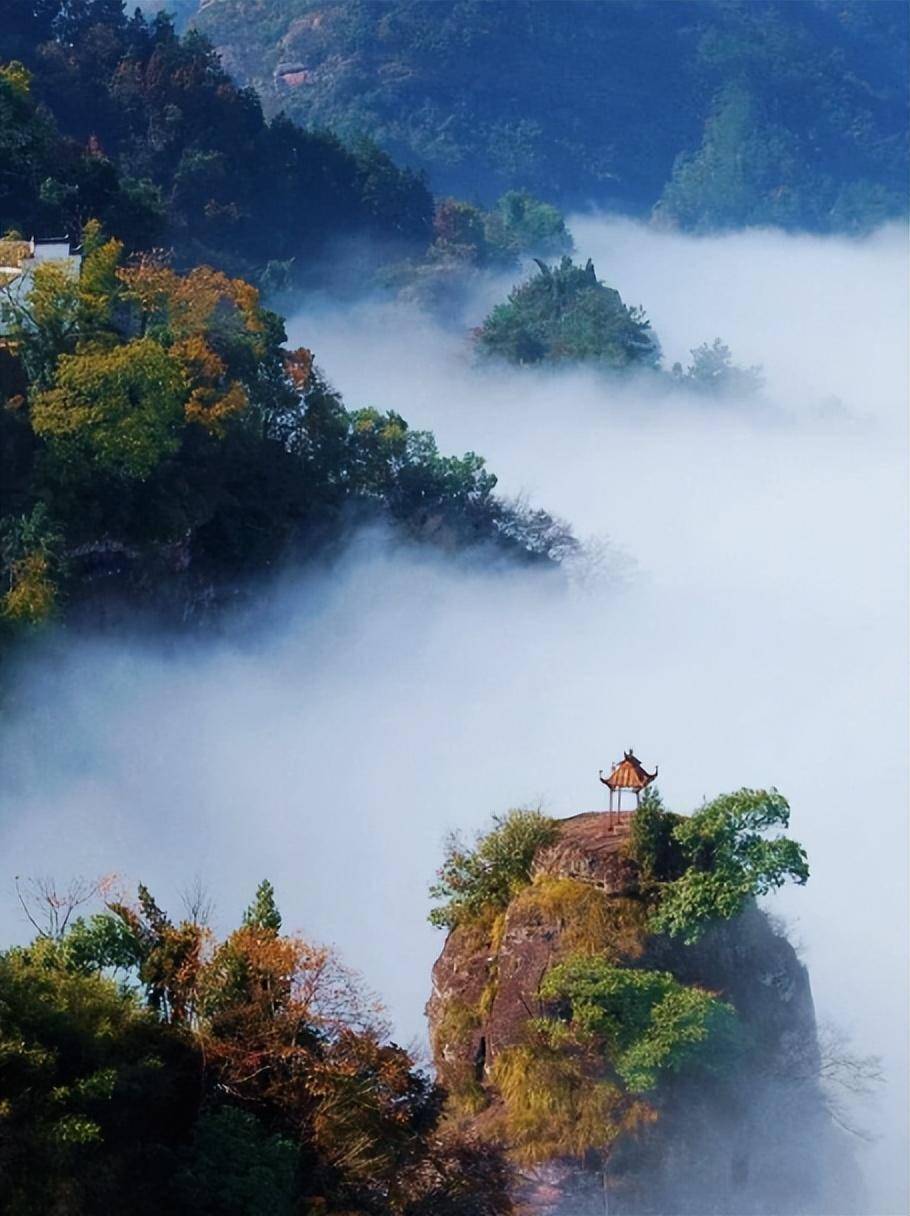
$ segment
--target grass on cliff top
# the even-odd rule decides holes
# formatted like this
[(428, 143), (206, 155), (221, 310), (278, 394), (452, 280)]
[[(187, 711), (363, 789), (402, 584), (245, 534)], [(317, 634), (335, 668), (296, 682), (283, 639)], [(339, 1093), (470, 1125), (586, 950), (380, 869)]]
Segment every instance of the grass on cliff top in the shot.
[(568, 877), (539, 876), (516, 896), (510, 908), (510, 917), (534, 918), (557, 925), (561, 929), (560, 949), (568, 953), (599, 954), (612, 960), (639, 958), (643, 952), (649, 914), (649, 907), (638, 898), (607, 895), (596, 886)]
[(458, 833), (451, 834), (447, 840), (444, 860), (429, 894), (439, 904), (430, 912), (429, 919), (434, 926), (451, 929), (485, 919), (508, 906), (514, 895), (530, 882), (532, 864), (538, 851), (555, 840), (558, 834), (558, 823), (537, 810), (515, 809), (504, 815), (494, 815), (492, 830), (477, 836), (473, 846), (467, 845)]

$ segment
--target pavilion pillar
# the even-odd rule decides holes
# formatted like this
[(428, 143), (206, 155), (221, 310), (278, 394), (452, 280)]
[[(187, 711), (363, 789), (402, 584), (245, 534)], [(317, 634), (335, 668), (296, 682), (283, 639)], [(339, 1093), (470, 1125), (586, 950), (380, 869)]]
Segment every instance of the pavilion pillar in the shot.
[[(622, 817), (622, 793), (625, 788), (634, 792), (636, 812), (640, 807), (640, 792), (652, 783), (657, 775), (657, 766), (652, 774), (645, 770), (630, 748), (624, 755), (623, 760), (614, 765), (608, 777), (604, 776), (601, 769), (600, 782), (609, 788), (609, 810), (611, 827), (615, 823), (614, 810), (617, 816)], [(617, 795), (614, 808), (614, 792)]]

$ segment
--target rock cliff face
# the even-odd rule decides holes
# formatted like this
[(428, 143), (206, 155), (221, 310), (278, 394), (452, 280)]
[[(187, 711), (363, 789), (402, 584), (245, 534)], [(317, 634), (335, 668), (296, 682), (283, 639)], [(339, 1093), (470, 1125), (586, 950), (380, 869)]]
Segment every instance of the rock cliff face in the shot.
[(819, 1082), (820, 1058), (809, 975), (790, 943), (754, 904), (735, 920), (711, 926), (694, 946), (647, 933), (647, 906), (640, 893), (637, 867), (627, 854), (631, 817), (592, 813), (561, 821), (558, 839), (536, 855), (531, 882), (495, 920), (453, 929), (433, 970), (433, 990), (427, 1009), (436, 1068), (449, 1091), (454, 1114), (488, 1136), (508, 1138), (508, 1123), (494, 1079), (496, 1061), (506, 1050), (526, 1041), (530, 1021), (545, 1012), (538, 990), (546, 972), (569, 953), (604, 954), (611, 963), (671, 972), (682, 984), (698, 984), (735, 1007), (746, 1045), (733, 1070), (704, 1068), (675, 1075), (646, 1096), (654, 1119), (619, 1137), (605, 1162), (553, 1158), (521, 1166), (520, 1209), (536, 1216), (593, 1216), (604, 1212), (744, 1216), (833, 1216), (858, 1210), (857, 1184), (848, 1146), (828, 1115)]

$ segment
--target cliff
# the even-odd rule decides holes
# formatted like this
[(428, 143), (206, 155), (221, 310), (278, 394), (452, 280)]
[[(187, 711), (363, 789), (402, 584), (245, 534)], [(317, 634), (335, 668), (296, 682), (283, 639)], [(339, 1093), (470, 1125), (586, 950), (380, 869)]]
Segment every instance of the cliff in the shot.
[[(735, 1213), (740, 1216), (848, 1213), (857, 1209), (857, 1184), (848, 1147), (828, 1115), (820, 1082), (821, 1063), (809, 976), (791, 944), (752, 900), (734, 920), (712, 923), (693, 946), (648, 931), (649, 893), (629, 850), (631, 817), (595, 813), (559, 821), (555, 839), (536, 852), (529, 883), (515, 893), (503, 911), (453, 928), (433, 969), (433, 987), (427, 1010), (436, 1069), (448, 1092), (451, 1118), (493, 1139), (505, 1140), (520, 1168), (519, 1209), (535, 1216), (587, 1216), (596, 1213)], [(721, 1045), (698, 1065), (669, 1073), (647, 1092), (621, 1097), (609, 1059), (594, 1064), (575, 1041), (540, 1047), (539, 1018), (554, 1015), (554, 1003), (541, 994), (541, 982), (568, 958), (596, 958), (633, 971), (665, 974), (731, 1005), (738, 1025), (736, 1050), (728, 1053)], [(580, 1133), (593, 1108), (586, 1094), (600, 1101), (587, 1141)], [(598, 1139), (597, 1120), (603, 1125), (602, 1148), (585, 1147)], [(514, 1068), (525, 1071), (516, 1089)], [(561, 1135), (574, 1151), (561, 1151)]]

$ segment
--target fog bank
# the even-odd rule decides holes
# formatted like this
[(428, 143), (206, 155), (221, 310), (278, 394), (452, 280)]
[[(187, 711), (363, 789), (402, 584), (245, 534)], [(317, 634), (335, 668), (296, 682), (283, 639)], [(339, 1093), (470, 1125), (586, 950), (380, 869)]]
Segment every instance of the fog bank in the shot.
[[(701, 402), (643, 383), (616, 384), (589, 373), (475, 369), (463, 336), (390, 304), (303, 310), (290, 327), (350, 403), (398, 409), (413, 425), (433, 427), (442, 449), (484, 453), (507, 494), (523, 493), (568, 519), (581, 535), (610, 539), (600, 577), (578, 586), (539, 572), (488, 573), (436, 556), (393, 549), (379, 533), (362, 536), (336, 568), (279, 591), (258, 631), (183, 647), (77, 638), (21, 673), (17, 716), (1, 728), (6, 779), (0, 796), (3, 866), (0, 900), (5, 938), (27, 934), (12, 897), (12, 874), (119, 872), (171, 905), (197, 872), (215, 895), (219, 928), (230, 927), (264, 875), (275, 883), (287, 926), (336, 944), (387, 1000), (402, 1038), (423, 1035), (422, 1010), (440, 937), (425, 924), (427, 887), (448, 828), (479, 828), (493, 811), (537, 801), (558, 816), (604, 805), (596, 773), (631, 745), (647, 766), (660, 763), (660, 791), (676, 811), (737, 786), (777, 784), (793, 805), (792, 833), (807, 845), (813, 875), (807, 887), (775, 897), (810, 968), (819, 1014), (852, 1032), (856, 1050), (884, 1055), (889, 1088), (862, 1118), (885, 1138), (867, 1154), (874, 1216), (906, 1212), (907, 868), (907, 654), (906, 239), (894, 228), (859, 243), (758, 232), (708, 240), (656, 233), (628, 223), (578, 216), (571, 224), (580, 251), (628, 302), (644, 304), (671, 363), (703, 340), (724, 337), (739, 363), (763, 363), (769, 386), (762, 400)], [(475, 301), (468, 323), (476, 324), (500, 284)]]

